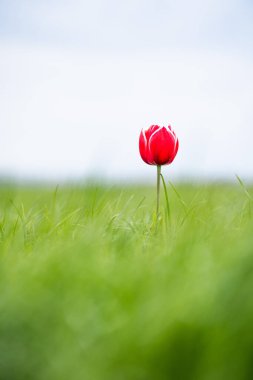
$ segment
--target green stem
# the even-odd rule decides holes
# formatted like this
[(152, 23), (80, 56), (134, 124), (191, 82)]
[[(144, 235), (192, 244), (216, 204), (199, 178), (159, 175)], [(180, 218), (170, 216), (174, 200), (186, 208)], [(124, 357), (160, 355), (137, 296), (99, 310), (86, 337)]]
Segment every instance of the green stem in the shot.
[(159, 212), (160, 196), (160, 185), (161, 169), (161, 165), (157, 165), (157, 211), (156, 209), (157, 218), (158, 220)]

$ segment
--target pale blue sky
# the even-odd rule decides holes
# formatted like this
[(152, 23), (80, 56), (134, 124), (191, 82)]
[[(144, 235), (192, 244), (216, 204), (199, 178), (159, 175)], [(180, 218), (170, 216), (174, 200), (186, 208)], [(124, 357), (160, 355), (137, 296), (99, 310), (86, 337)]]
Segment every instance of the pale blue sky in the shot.
[(113, 0), (74, 1), (28, 1), (0, 0), (0, 174), (23, 178), (45, 178), (54, 179), (81, 178), (93, 174), (110, 179), (129, 179), (152, 178), (154, 171), (140, 160), (137, 147), (140, 129), (154, 123), (163, 124), (171, 123), (179, 137), (180, 145), (178, 156), (172, 165), (165, 169), (168, 177), (220, 178), (224, 177), (234, 179), (234, 172), (246, 178), (253, 178), (252, 130), (253, 120), (253, 51), (252, 47), (253, 23), (253, 6), (251, 1), (241, 0), (196, 0), (192, 1), (140, 0), (117, 1)]
[(70, 1), (46, 0), (0, 0), (0, 30), (2, 38), (8, 38), (21, 41), (30, 41), (44, 44), (70, 46), (93, 50), (139, 50), (181, 48), (204, 47), (202, 48), (252, 49), (253, 20), (253, 5), (251, 0), (180, 0), (176, 1), (168, 0), (129, 0), (125, 1), (111, 0), (99, 0), (87, 1), (76, 0)]

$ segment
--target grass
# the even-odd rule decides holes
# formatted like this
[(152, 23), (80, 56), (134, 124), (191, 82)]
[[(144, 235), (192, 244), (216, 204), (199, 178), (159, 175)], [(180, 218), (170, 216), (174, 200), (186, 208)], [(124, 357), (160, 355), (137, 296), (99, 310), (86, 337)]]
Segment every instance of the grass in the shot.
[(145, 187), (66, 186), (57, 188), (25, 187), (1, 185), (0, 190), (0, 380), (70, 380), (168, 380), (225, 380), (253, 379), (253, 244), (252, 191), (241, 182), (236, 185), (167, 185), (170, 205), (170, 223), (168, 223), (166, 201), (162, 195), (162, 216), (159, 225), (155, 225), (155, 188)]

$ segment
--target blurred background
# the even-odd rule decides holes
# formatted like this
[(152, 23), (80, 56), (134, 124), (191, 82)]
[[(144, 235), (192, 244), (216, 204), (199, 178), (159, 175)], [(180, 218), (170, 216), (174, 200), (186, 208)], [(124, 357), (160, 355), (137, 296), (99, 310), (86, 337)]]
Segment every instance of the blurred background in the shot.
[(253, 24), (253, 3), (249, 0), (135, 0), (119, 1), (113, 0), (73, 1), (53, 0), (0, 0), (0, 177), (22, 180), (47, 180), (54, 181), (82, 179), (93, 177), (107, 180), (142, 181), (154, 179), (155, 171), (141, 161), (138, 150), (139, 130), (152, 124), (172, 125), (180, 140), (180, 150), (173, 164), (163, 170), (168, 178), (211, 180), (224, 179), (233, 181), (235, 173), (248, 180), (253, 179), (252, 129), (253, 119), (253, 51), (252, 46)]

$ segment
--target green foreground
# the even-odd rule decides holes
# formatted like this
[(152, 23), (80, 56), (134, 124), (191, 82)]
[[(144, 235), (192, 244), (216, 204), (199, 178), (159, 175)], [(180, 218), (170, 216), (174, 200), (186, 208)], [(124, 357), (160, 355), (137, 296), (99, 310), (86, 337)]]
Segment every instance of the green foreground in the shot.
[(171, 223), (169, 223), (163, 193), (161, 199), (161, 220), (157, 224), (153, 213), (155, 206), (155, 188), (143, 187), (109, 187), (97, 186), (48, 188), (0, 186), (0, 380), (38, 380), (126, 380), (186, 380), (253, 379), (253, 204), (250, 194), (241, 185), (230, 185), (178, 185), (176, 192), (168, 184), (168, 192), (171, 210)]

